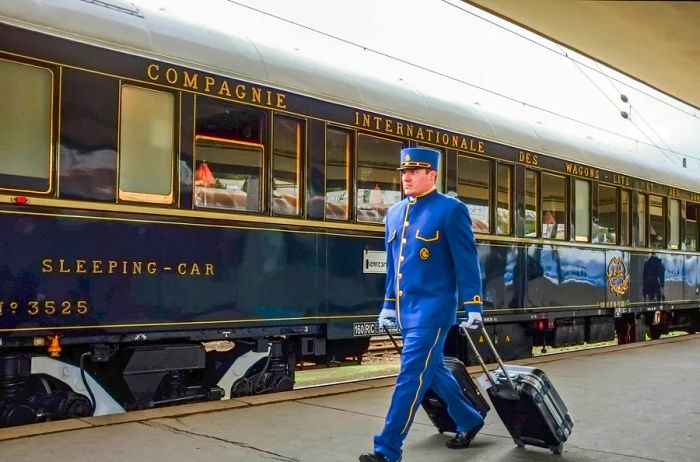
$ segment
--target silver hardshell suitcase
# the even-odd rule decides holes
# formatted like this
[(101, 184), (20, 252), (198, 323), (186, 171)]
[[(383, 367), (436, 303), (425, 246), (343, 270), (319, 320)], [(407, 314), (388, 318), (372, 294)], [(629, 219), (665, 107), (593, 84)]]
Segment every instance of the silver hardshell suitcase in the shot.
[(549, 449), (556, 454), (562, 454), (563, 444), (571, 434), (573, 422), (562, 399), (544, 372), (538, 368), (503, 364), (485, 329), (481, 325), (483, 334), (497, 359), (500, 369), (489, 371), (469, 335), (463, 332), (486, 374), (488, 387), (487, 392), (495, 409), (518, 447), (523, 447), (527, 444)]

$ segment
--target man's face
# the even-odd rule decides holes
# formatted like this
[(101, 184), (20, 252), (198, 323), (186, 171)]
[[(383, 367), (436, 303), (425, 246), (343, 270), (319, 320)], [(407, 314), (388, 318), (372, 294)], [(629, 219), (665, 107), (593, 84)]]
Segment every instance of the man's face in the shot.
[(409, 196), (416, 197), (428, 192), (435, 185), (436, 173), (434, 170), (424, 169), (413, 169), (403, 170), (401, 173), (401, 179), (404, 193)]

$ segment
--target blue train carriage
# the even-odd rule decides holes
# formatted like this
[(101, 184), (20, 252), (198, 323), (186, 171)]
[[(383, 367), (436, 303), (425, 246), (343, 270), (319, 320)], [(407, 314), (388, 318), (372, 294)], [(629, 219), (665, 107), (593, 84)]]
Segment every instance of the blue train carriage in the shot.
[[(295, 365), (302, 361), (323, 363), (361, 357), (377, 329), (375, 320), (384, 291), (383, 221), (387, 208), (402, 197), (395, 167), (401, 147), (430, 146), (442, 151), (439, 189), (462, 199), (470, 207), (481, 260), (487, 321), (504, 359), (530, 357), (534, 346), (557, 346), (613, 340), (630, 343), (674, 329), (699, 330), (698, 186), (690, 174), (659, 165), (654, 183), (638, 164), (609, 157), (607, 146), (585, 145), (571, 127), (533, 136), (506, 113), (478, 114), (455, 103), (448, 91), (441, 99), (372, 76), (304, 58), (251, 29), (246, 35), (214, 30), (205, 34), (187, 18), (137, 2), (110, 8), (98, 3), (54, 2), (38, 8), (18, 1), (0, 8), (0, 229), (0, 425), (14, 425), (56, 418), (108, 414), (184, 402), (286, 390), (293, 387)], [(227, 5), (244, 23), (271, 21), (245, 8)], [(459, 335), (453, 335), (446, 348), (467, 361)], [(401, 73), (406, 65), (383, 57), (380, 64)], [(331, 40), (328, 46), (339, 54), (354, 52)], [(276, 23), (293, 35), (313, 33)], [(587, 152), (587, 162), (574, 161), (571, 152)]]

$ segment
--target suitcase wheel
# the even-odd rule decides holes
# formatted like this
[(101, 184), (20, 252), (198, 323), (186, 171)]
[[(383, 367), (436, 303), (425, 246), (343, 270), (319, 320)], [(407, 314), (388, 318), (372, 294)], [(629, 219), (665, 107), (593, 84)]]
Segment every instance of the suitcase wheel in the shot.
[(557, 445), (549, 446), (549, 448), (552, 452), (554, 454), (561, 455), (563, 451), (563, 443), (561, 443)]
[(525, 443), (519, 438), (513, 438), (514, 443), (515, 443), (518, 448), (523, 448), (525, 447)]

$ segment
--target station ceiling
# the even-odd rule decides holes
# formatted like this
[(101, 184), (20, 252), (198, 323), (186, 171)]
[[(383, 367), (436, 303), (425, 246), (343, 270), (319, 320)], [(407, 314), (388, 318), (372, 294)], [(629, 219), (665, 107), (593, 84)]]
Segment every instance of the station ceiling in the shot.
[(468, 2), (588, 56), (661, 91), (700, 109), (700, 2), (666, 1), (552, 0), (466, 0)]

